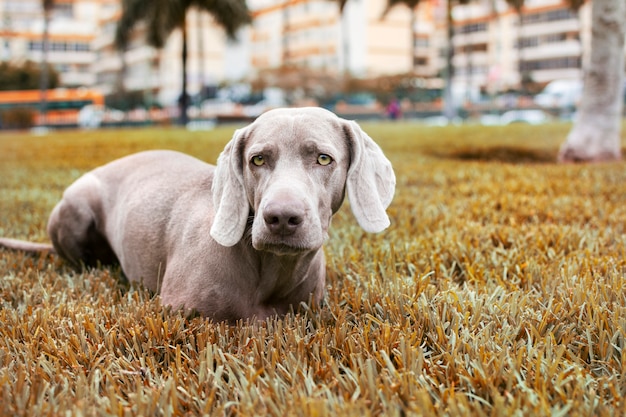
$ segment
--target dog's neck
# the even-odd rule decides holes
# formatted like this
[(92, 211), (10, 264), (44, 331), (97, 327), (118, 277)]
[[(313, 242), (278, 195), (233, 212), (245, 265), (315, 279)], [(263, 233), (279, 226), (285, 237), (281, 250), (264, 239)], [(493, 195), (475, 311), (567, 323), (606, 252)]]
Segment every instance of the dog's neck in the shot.
[[(275, 308), (277, 313), (284, 314), (288, 312), (289, 306), (287, 300), (291, 300), (301, 298), (301, 301), (307, 302), (311, 294), (319, 301), (321, 294), (317, 287), (320, 281), (320, 274), (325, 274), (325, 263), (323, 249), (304, 252), (296, 255), (277, 255), (269, 252), (255, 251), (260, 271), (258, 285), (258, 302), (271, 308)], [(293, 305), (293, 309), (297, 309), (298, 305)], [(325, 280), (321, 279), (322, 287)]]

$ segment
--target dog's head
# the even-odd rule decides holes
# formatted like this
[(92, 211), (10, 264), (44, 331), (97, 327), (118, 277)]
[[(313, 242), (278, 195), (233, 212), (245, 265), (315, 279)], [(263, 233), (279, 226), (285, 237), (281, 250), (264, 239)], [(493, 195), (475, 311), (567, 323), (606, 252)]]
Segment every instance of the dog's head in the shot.
[(339, 209), (347, 191), (353, 213), (363, 229), (369, 232), (380, 232), (391, 224), (385, 210), (392, 200), (395, 188), (395, 176), (390, 163), (376, 143), (354, 122), (345, 120), (322, 108), (298, 108), (294, 109), (278, 109), (267, 112), (250, 125), (236, 132), (219, 157), (213, 183), (213, 197), (216, 213), (210, 233), (217, 242), (225, 246), (235, 245), (243, 236), (250, 215), (254, 216), (251, 230), (252, 244), (255, 249), (284, 254), (296, 253), (320, 248), (325, 240), (332, 215)]

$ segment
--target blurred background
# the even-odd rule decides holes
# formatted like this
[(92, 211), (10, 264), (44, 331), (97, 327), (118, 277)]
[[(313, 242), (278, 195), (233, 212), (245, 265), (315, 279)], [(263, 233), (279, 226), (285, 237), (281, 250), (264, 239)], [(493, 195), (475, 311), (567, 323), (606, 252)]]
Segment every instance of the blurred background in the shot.
[[(553, 0), (258, 0), (217, 2), (157, 0), (0, 0), (0, 127), (5, 129), (184, 124), (191, 129), (207, 129), (219, 123), (248, 121), (272, 107), (318, 105), (351, 119), (414, 119), (430, 124), (473, 122), (485, 124), (532, 123), (573, 119), (582, 90), (582, 69), (588, 53), (591, 33), (591, 1)], [(163, 16), (175, 16), (174, 22), (164, 22)]]

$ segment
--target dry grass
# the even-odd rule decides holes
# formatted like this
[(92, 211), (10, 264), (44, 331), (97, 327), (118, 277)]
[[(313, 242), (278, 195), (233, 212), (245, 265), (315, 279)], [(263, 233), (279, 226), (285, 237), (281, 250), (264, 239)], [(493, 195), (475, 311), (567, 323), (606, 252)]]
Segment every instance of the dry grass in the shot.
[[(391, 207), (392, 227), (385, 233), (370, 236), (359, 229), (346, 206), (335, 218), (328, 246), (328, 304), (318, 309), (303, 309), (285, 318), (231, 327), (166, 311), (150, 293), (118, 284), (119, 270), (100, 270), (75, 274), (56, 258), (0, 252), (0, 415), (269, 415), (278, 416), (533, 415), (623, 415), (626, 411), (626, 235), (626, 170), (624, 164), (558, 166), (551, 163), (569, 125), (542, 126), (425, 128), (404, 124), (375, 124), (363, 126), (381, 144), (394, 164), (398, 178), (397, 195)], [(213, 162), (233, 130), (221, 129), (207, 133), (191, 133), (174, 130), (73, 132), (37, 137), (16, 134), (0, 136), (0, 235), (44, 241), (47, 214), (66, 186), (88, 168), (124, 154), (146, 148), (175, 148)]]

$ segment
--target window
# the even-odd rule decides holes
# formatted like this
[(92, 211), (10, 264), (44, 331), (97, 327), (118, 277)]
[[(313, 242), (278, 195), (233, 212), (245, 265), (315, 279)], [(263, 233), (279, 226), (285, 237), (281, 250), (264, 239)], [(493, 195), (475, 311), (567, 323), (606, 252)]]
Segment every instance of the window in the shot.
[(41, 51), (43, 50), (43, 46), (42, 42), (38, 41), (30, 41), (28, 45), (28, 49), (31, 51)]
[(429, 38), (425, 37), (417, 37), (416, 39), (415, 37), (414, 46), (416, 47), (420, 47), (425, 48), (429, 46)]
[(73, 4), (71, 3), (54, 3), (53, 8), (54, 6), (53, 12), (56, 17), (65, 17), (69, 18), (73, 17)]
[(562, 57), (560, 58), (554, 58), (542, 60), (537, 60), (521, 61), (521, 71), (547, 70), (556, 69), (577, 68), (581, 67), (581, 57)]
[(487, 31), (488, 26), (486, 22), (482, 22), (480, 23), (475, 23), (464, 25), (461, 26), (457, 28), (457, 33), (460, 34), (465, 34), (479, 32), (483, 32)]
[[(90, 44), (85, 42), (73, 42), (57, 41), (49, 43), (49, 51), (62, 52), (68, 51), (83, 52), (90, 52)], [(43, 51), (43, 43), (40, 41), (30, 41), (28, 44), (28, 49), (31, 51)]]
[(56, 71), (62, 73), (69, 72), (71, 68), (69, 64), (55, 64), (54, 67)]
[(67, 49), (67, 44), (64, 42), (54, 42), (50, 44), (50, 50), (53, 51), (66, 51)]
[(81, 42), (79, 42), (74, 44), (74, 50), (78, 52), (88, 52), (90, 51), (90, 47), (89, 43)]
[(525, 37), (518, 40), (517, 45), (518, 48), (535, 47), (546, 44), (558, 43), (573, 39), (578, 41), (579, 37), (577, 33), (567, 32), (562, 32), (560, 33), (556, 33), (548, 34), (543, 36), (539, 36)]
[(517, 48), (537, 47), (539, 44), (539, 37), (525, 37), (527, 38), (522, 38), (518, 40), (517, 44)]
[(428, 62), (428, 58), (424, 57), (414, 57), (413, 62), (414, 66), (427, 66), (429, 61)]
[(540, 23), (557, 21), (564, 20), (577, 19), (577, 14), (573, 11), (568, 8), (552, 10), (545, 12), (528, 14), (522, 15), (522, 20), (523, 24), (535, 24)]
[(465, 45), (458, 48), (456, 48), (455, 53), (461, 54), (462, 53), (486, 52), (488, 49), (488, 45), (485, 43), (478, 43), (480, 44), (475, 44)]

